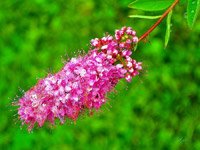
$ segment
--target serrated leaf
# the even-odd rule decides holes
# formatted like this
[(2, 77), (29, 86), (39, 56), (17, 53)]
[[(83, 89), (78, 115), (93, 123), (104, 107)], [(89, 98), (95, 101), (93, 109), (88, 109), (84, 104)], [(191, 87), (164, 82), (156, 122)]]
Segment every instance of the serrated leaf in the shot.
[(187, 13), (187, 21), (190, 28), (192, 28), (195, 22), (199, 11), (200, 5), (200, 0), (188, 0)]
[(135, 18), (148, 19), (157, 19), (161, 17), (161, 15), (157, 16), (152, 16), (138, 15), (132, 15), (128, 16), (131, 18)]
[(165, 41), (165, 47), (167, 47), (170, 37), (171, 27), (171, 23), (172, 11), (170, 11), (167, 17), (166, 24), (167, 27), (166, 28)]
[(129, 4), (129, 7), (131, 8), (147, 11), (158, 11), (163, 10), (170, 6), (173, 2), (175, 0), (136, 0)]

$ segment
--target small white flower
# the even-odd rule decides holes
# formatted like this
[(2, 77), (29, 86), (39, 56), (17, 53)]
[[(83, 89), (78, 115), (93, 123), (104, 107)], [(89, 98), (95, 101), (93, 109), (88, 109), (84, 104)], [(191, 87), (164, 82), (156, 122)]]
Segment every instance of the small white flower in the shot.
[(78, 97), (73, 97), (73, 100), (77, 102), (79, 99)]
[(122, 68), (124, 66), (121, 64), (117, 64), (116, 67), (118, 69)]
[(86, 70), (85, 69), (81, 69), (80, 72), (79, 72), (81, 77), (84, 77), (86, 73)]
[(103, 50), (108, 48), (108, 45), (105, 45), (100, 48)]
[(74, 63), (78, 62), (77, 61), (77, 59), (75, 58), (71, 58), (71, 62)]
[(112, 56), (111, 55), (107, 55), (108, 60), (109, 59), (112, 59)]
[(37, 96), (38, 95), (35, 94), (31, 95), (31, 98), (35, 100), (36, 98), (37, 100)]
[(67, 92), (71, 91), (71, 87), (69, 86), (65, 86), (65, 92)]
[(130, 62), (128, 62), (127, 65), (127, 67), (132, 67), (132, 63)]

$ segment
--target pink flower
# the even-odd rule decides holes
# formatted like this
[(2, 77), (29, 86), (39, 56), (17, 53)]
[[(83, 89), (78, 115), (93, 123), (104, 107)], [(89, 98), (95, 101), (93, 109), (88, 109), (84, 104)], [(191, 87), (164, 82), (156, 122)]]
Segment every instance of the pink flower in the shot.
[(109, 35), (100, 39), (96, 38), (91, 41), (91, 49), (87, 55), (76, 58), (72, 58), (59, 72), (54, 75), (49, 74), (46, 78), (39, 80), (37, 84), (25, 93), (18, 103), (19, 106), (18, 113), (23, 123), (28, 124), (28, 129), (31, 130), (36, 122), (41, 127), (46, 121), (50, 121), (53, 125), (56, 118), (59, 118), (61, 123), (64, 123), (65, 119), (69, 118), (75, 121), (81, 113), (88, 109), (91, 111), (94, 109), (99, 109), (107, 100), (106, 94), (112, 91), (120, 79), (125, 78), (129, 83), (133, 77), (136, 76), (142, 68), (140, 63), (131, 58), (132, 50), (137, 42), (135, 32), (129, 27), (124, 27), (120, 30), (116, 30), (115, 37)]

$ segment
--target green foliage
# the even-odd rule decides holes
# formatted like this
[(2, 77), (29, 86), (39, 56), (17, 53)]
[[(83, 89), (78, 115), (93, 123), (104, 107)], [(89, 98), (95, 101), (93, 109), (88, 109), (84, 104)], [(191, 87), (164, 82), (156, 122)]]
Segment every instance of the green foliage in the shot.
[(189, 149), (200, 150), (200, 65), (200, 49), (199, 45), (200, 29), (200, 20), (197, 19), (192, 31), (187, 28), (187, 24), (183, 20), (185, 11), (183, 7), (177, 7), (173, 14), (173, 33), (166, 49), (164, 51), (162, 38), (165, 33), (166, 23), (161, 23), (151, 35), (148, 43), (139, 42), (137, 51), (135, 51), (134, 56), (138, 61), (142, 61), (144, 70), (140, 77), (135, 78), (132, 82), (128, 84), (121, 80), (116, 89), (118, 92), (109, 94), (109, 103), (91, 117), (86, 115), (81, 117), (75, 125), (68, 120), (63, 126), (58, 124), (54, 127), (50, 127), (46, 125), (42, 128), (35, 127), (32, 133), (28, 133), (25, 127), (20, 128), (20, 122), (17, 115), (17, 107), (11, 106), (11, 102), (18, 99), (16, 95), (20, 96), (23, 94), (19, 89), (27, 90), (36, 84), (38, 78), (42, 78), (46, 76), (48, 72), (56, 72), (63, 66), (62, 59), (66, 61), (70, 57), (74, 57), (79, 55), (79, 50), (83, 49), (88, 50), (88, 44), (91, 38), (100, 37), (105, 33), (108, 32), (113, 34), (114, 30), (123, 26), (131, 26), (137, 31), (137, 35), (144, 33), (156, 20), (133, 20), (127, 17), (133, 10), (126, 8), (130, 0), (119, 0), (117, 4), (115, 0), (103, 1), (99, 0), (51, 1), (42, 0), (22, 1), (5, 0), (0, 2), (0, 96), (0, 150), (27, 150), (31, 149), (38, 150), (72, 150), (77, 149), (96, 150), (147, 149), (152, 150), (163, 149), (176, 150)]
[(161, 17), (160, 15), (158, 16), (153, 16), (139, 15), (132, 15), (128, 16), (131, 18), (135, 18), (146, 19), (157, 19)]
[(167, 46), (170, 38), (171, 26), (171, 22), (172, 12), (171, 10), (167, 17), (166, 24), (167, 27), (166, 28), (165, 41), (165, 48)]
[(131, 8), (147, 11), (158, 11), (166, 9), (168, 7), (172, 4), (173, 0), (136, 0), (129, 4), (129, 7)]
[[(159, 18), (160, 14), (160, 12), (159, 11), (159, 15), (155, 15), (155, 12), (159, 10), (163, 10), (170, 6), (175, 0), (166, 1), (164, 0), (136, 0), (129, 4), (129, 7), (139, 11), (140, 13), (140, 10), (146, 11), (150, 11), (154, 13), (154, 15), (149, 16), (149, 14), (145, 15), (144, 14), (140, 15), (134, 12), (136, 14), (132, 14), (128, 16), (131, 18), (150, 19), (154, 19)], [(197, 18), (197, 16), (199, 12), (200, 4), (200, 0), (188, 0), (188, 5), (186, 4), (187, 0), (179, 0), (181, 1), (177, 1), (182, 5), (188, 6), (187, 7), (187, 22), (189, 27), (192, 28)], [(170, 32), (171, 32), (170, 28), (171, 24), (172, 13), (169, 13), (166, 21), (167, 23), (165, 37), (165, 47), (167, 46), (170, 36)]]
[(200, 0), (188, 0), (187, 13), (187, 19), (189, 27), (192, 28), (197, 18), (197, 16), (199, 12), (200, 4)]

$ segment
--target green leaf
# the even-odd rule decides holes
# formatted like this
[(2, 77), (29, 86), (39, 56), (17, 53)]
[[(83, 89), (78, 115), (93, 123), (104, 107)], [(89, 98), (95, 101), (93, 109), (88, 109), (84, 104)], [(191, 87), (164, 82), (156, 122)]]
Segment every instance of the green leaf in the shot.
[(170, 11), (167, 17), (166, 23), (167, 29), (166, 27), (165, 41), (165, 47), (167, 47), (170, 37), (171, 27), (171, 23), (172, 11)]
[(188, 0), (187, 13), (187, 21), (190, 28), (192, 28), (195, 22), (199, 11), (200, 5), (200, 0)]
[(173, 2), (175, 0), (136, 0), (129, 4), (129, 7), (131, 8), (147, 11), (158, 11), (163, 10), (170, 6)]
[(134, 47), (133, 51), (136, 51), (137, 49), (138, 44), (137, 43)]
[(135, 18), (148, 19), (157, 19), (161, 17), (161, 15), (157, 16), (152, 16), (138, 15), (132, 15), (128, 16), (131, 18)]

